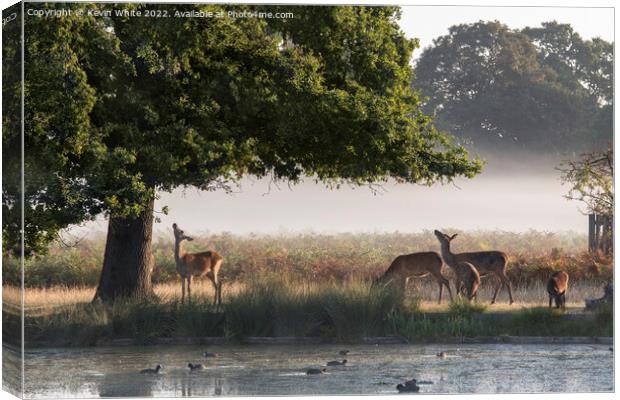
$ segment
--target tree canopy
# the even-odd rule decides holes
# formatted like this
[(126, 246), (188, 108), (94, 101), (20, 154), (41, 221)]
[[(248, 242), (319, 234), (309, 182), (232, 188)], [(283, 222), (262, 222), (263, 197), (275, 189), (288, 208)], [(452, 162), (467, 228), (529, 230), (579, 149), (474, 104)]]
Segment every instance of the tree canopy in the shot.
[[(465, 150), (436, 129), (431, 118), (422, 111), (419, 95), (410, 85), (413, 75), (410, 59), (418, 41), (406, 39), (397, 25), (398, 7), (295, 7), (295, 18), (285, 20), (249, 18), (172, 18), (158, 19), (117, 16), (72, 15), (53, 18), (29, 18), (26, 23), (25, 52), (26, 251), (41, 251), (59, 229), (105, 213), (113, 218), (135, 218), (143, 213), (158, 191), (172, 191), (175, 187), (191, 185), (204, 190), (225, 189), (247, 175), (297, 182), (305, 177), (328, 183), (368, 184), (394, 178), (402, 182), (429, 184), (460, 176), (473, 177), (480, 169), (480, 162), (469, 159)], [(261, 6), (177, 5), (149, 5), (149, 9), (220, 11), (262, 10)], [(115, 4), (40, 4), (41, 8), (114, 10)], [(20, 133), (10, 130), (3, 135), (7, 154), (18, 155)], [(5, 246), (18, 246), (16, 226), (4, 225)], [(3, 206), (11, 203), (15, 192), (3, 187)], [(123, 4), (124, 8), (144, 9), (144, 4)]]
[(424, 50), (416, 66), (416, 77), (414, 84), (427, 99), (424, 106), (427, 113), (436, 115), (437, 125), (477, 148), (512, 150), (520, 149), (528, 151), (551, 153), (581, 152), (606, 147), (613, 137), (612, 120), (613, 45), (599, 38), (584, 40), (568, 25), (555, 22), (544, 23), (540, 28), (511, 29), (499, 22), (482, 22), (452, 26), (448, 34), (435, 39), (432, 46)]

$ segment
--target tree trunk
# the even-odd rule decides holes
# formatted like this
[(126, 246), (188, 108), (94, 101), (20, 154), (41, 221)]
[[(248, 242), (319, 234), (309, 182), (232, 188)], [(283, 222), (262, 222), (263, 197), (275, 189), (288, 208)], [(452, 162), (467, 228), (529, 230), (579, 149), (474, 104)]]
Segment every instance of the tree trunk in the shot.
[(149, 202), (140, 216), (129, 218), (110, 216), (101, 276), (94, 300), (101, 300), (105, 302), (112, 301), (119, 297), (128, 297), (145, 298), (152, 297), (153, 293), (151, 277), (154, 265), (151, 249), (152, 237), (154, 202), (154, 197)]

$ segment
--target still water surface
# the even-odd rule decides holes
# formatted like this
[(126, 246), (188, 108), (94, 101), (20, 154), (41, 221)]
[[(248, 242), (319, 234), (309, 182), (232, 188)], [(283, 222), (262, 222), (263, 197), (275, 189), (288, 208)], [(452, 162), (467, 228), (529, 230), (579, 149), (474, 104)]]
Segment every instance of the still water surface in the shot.
[[(166, 346), (65, 349), (40, 349), (27, 351), (25, 368), (26, 376), (26, 398), (59, 397), (202, 396), (348, 394), (396, 394), (395, 385), (409, 378), (433, 383), (421, 385), (421, 393), (497, 393), (520, 392), (613, 392), (613, 355), (605, 345), (502, 345), (369, 345), (349, 346), (313, 345), (277, 346), (271, 345), (221, 346)], [(343, 359), (337, 352), (345, 347), (349, 350), (347, 366), (329, 367), (324, 375), (305, 375), (306, 368), (323, 366), (327, 361)], [(153, 376), (141, 375), (139, 370), (163, 364), (162, 374)], [(191, 372), (185, 368), (188, 362), (205, 364), (206, 370)], [(218, 353), (216, 358), (202, 359), (205, 350)], [(448, 357), (442, 360), (434, 355), (440, 351), (447, 351)]]

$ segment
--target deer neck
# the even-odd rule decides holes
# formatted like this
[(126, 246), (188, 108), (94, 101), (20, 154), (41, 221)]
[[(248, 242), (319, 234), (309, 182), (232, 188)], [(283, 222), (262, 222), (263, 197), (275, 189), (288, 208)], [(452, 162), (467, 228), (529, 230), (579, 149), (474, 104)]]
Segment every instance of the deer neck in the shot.
[(448, 243), (441, 243), (441, 249), (442, 257), (446, 263), (450, 266), (453, 266), (455, 263), (455, 254), (452, 253), (450, 249), (450, 244)]
[(178, 265), (183, 263), (182, 259), (185, 254), (184, 246), (182, 241), (178, 240), (175, 240), (175, 260), (177, 264)]

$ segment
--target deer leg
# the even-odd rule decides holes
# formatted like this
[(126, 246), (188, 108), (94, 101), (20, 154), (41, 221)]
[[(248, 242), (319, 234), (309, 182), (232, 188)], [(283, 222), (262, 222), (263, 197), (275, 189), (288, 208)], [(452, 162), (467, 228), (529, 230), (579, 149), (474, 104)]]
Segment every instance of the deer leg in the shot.
[(181, 302), (184, 303), (185, 295), (185, 278), (183, 277), (181, 277), (182, 295), (182, 297)]
[(446, 278), (442, 278), (442, 282), (444, 286), (445, 285), (448, 291), (450, 298), (451, 303), (453, 301), (453, 297), (449, 284), (449, 280)]
[(222, 295), (222, 282), (220, 281), (218, 281), (218, 286), (217, 284), (218, 290), (217, 288), (218, 298), (218, 305), (221, 305), (222, 303), (221, 297)]
[(565, 309), (566, 307), (565, 291), (562, 295), (562, 308)]
[(505, 272), (506, 271), (502, 271), (500, 275), (500, 278), (504, 286), (505, 285), (507, 287), (509, 295), (510, 303), (508, 304), (513, 304), (514, 302), (512, 294), (512, 290), (510, 281)]
[(549, 306), (547, 307), (552, 308), (552, 305), (553, 297), (550, 293), (549, 296)]
[(498, 293), (500, 289), (503, 285), (502, 279), (498, 274), (497, 279), (497, 284), (495, 288), (494, 294), (492, 298), (491, 304), (493, 304), (496, 302), (496, 298)]
[(443, 288), (444, 284), (447, 288), (450, 296), (451, 302), (453, 299), (452, 294), (449, 285), (449, 281), (439, 273), (435, 273), (437, 274), (432, 274), (435, 278), (437, 281), (439, 285), (439, 297), (438, 304), (441, 304), (442, 295), (443, 291)]
[(187, 278), (187, 283), (188, 299), (188, 303), (191, 302), (191, 282), (192, 276), (190, 273)]
[(216, 305), (217, 305), (218, 293), (218, 286), (215, 280), (215, 279), (210, 277), (214, 288), (214, 297), (213, 304)]

